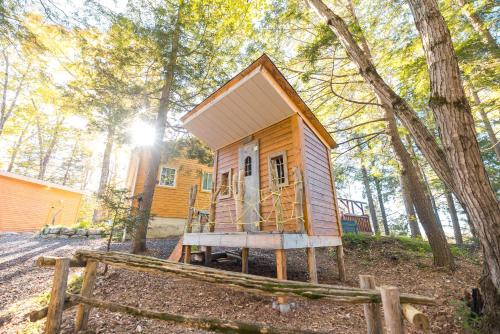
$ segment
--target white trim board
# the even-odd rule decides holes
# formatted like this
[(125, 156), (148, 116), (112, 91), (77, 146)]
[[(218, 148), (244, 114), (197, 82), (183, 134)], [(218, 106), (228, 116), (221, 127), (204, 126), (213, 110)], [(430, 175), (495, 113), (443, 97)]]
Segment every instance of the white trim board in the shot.
[(184, 233), (183, 245), (189, 245), (223, 247), (236, 247), (268, 249), (293, 249), (315, 247), (330, 247), (342, 245), (341, 237), (337, 236), (310, 236), (306, 234), (292, 233), (274, 233), (258, 232), (254, 233), (250, 232), (243, 232), (223, 233), (212, 232), (208, 233)]

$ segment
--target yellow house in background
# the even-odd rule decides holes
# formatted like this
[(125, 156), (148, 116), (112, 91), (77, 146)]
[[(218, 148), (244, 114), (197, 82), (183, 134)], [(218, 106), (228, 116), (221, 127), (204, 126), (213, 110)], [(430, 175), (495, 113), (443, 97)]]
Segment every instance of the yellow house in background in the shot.
[(0, 232), (28, 232), (37, 231), (45, 225), (61, 225), (70, 226), (76, 223), (82, 199), (84, 192), (60, 185), (8, 172), (0, 172)]
[[(210, 195), (212, 184), (212, 176), (213, 168), (203, 164), (195, 159), (188, 159), (181, 156), (173, 158), (167, 161), (163, 158), (158, 172), (157, 183), (154, 194), (152, 208), (153, 217), (149, 225), (147, 238), (155, 238), (182, 235), (188, 212), (188, 201), (191, 186), (197, 184), (198, 190), (195, 205), (196, 210), (208, 212), (210, 204)], [(133, 195), (137, 195), (142, 192), (146, 173), (146, 169), (150, 152), (147, 148), (136, 148), (132, 153), (127, 176), (127, 186)]]

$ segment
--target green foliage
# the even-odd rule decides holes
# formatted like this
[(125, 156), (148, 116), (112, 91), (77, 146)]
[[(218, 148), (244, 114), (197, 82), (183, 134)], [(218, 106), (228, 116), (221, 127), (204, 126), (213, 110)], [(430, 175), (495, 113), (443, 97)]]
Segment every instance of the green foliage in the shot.
[(101, 209), (104, 211), (103, 221), (107, 220), (109, 223), (107, 226), (109, 233), (107, 248), (109, 251), (110, 244), (114, 237), (117, 229), (124, 230), (133, 235), (136, 227), (143, 217), (144, 213), (138, 209), (137, 205), (134, 205), (134, 201), (141, 195), (131, 196), (128, 189), (120, 188), (115, 188), (112, 186), (108, 186), (99, 199)]
[(162, 156), (165, 159), (172, 159), (178, 157), (185, 157), (183, 158), (198, 160), (199, 163), (209, 165), (213, 165), (213, 154), (209, 147), (204, 144), (198, 139), (194, 137), (188, 136), (190, 137), (183, 137), (177, 140), (173, 140), (169, 141), (163, 143), (162, 148)]
[[(392, 244), (403, 250), (417, 253), (423, 255), (432, 254), (432, 249), (427, 241), (419, 238), (413, 238), (405, 236), (386, 236), (349, 233), (345, 233), (342, 237), (343, 242), (346, 247), (352, 247), (370, 249), (377, 247), (382, 247), (386, 244)], [(451, 252), (455, 256), (463, 259), (467, 259), (478, 263), (479, 261), (477, 255), (478, 250), (473, 247), (459, 247), (455, 245), (450, 245)]]
[(462, 329), (464, 334), (479, 334), (481, 333), (479, 329), (480, 322), (480, 318), (472, 315), (471, 310), (464, 301), (455, 300), (451, 302), (454, 307), (455, 311), (455, 320), (459, 325)]
[(81, 220), (75, 225), (73, 226), (76, 228), (83, 229), (87, 229), (91, 227), (92, 224), (91, 221), (85, 220)]

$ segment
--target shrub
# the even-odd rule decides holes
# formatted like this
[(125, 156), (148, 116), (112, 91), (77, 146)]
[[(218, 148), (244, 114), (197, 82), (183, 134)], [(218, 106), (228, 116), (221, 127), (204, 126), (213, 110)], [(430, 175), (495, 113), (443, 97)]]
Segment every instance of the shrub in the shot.
[(454, 307), (455, 311), (455, 320), (462, 329), (463, 333), (472, 334), (480, 334), (479, 327), (480, 322), (480, 318), (473, 315), (470, 309), (464, 301), (460, 301), (456, 300), (451, 302)]

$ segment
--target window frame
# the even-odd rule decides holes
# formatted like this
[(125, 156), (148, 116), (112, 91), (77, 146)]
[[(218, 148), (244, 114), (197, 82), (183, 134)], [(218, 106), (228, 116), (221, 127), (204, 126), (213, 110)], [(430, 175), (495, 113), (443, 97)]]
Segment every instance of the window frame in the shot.
[[(244, 160), (243, 162), (244, 174), (245, 177), (250, 176), (252, 176), (253, 172), (252, 163), (253, 163), (252, 158), (250, 155), (247, 155)], [(250, 172), (251, 173), (247, 174), (248, 170), (248, 166)], [(249, 167), (247, 163), (247, 162), (249, 161)]]
[(278, 184), (278, 187), (284, 187), (289, 186), (288, 170), (288, 166), (287, 157), (286, 151), (278, 151), (272, 153), (268, 155), (268, 181), (270, 190), (272, 188), (271, 179), (271, 170), (272, 166), (271, 161), (275, 158), (282, 156), (283, 158), (283, 163), (284, 169), (283, 167), (284, 177), (284, 182)]
[(221, 199), (225, 199), (233, 197), (232, 196), (232, 168), (224, 168), (226, 169), (221, 169), (219, 170), (220, 178), (217, 179), (220, 180), (220, 184), (217, 185), (220, 187), (222, 186), (223, 175), (227, 173), (228, 175), (228, 193), (226, 194), (222, 194), (222, 190), (220, 194), (219, 193), (219, 198)]
[[(212, 190), (214, 178), (213, 177), (213, 172), (204, 171), (202, 172), (201, 185), (201, 191), (204, 192), (211, 192)], [(202, 186), (204, 186), (204, 179), (205, 175), (207, 175), (210, 174), (211, 176), (211, 185), (209, 189), (206, 189)]]
[[(166, 165), (161, 165), (159, 169), (158, 178), (158, 182), (157, 186), (159, 187), (168, 188), (172, 189), (177, 187), (177, 182), (178, 170), (179, 169), (174, 167)], [(164, 168), (174, 170), (174, 180), (173, 185), (171, 185), (161, 184), (161, 178), (162, 172)]]

